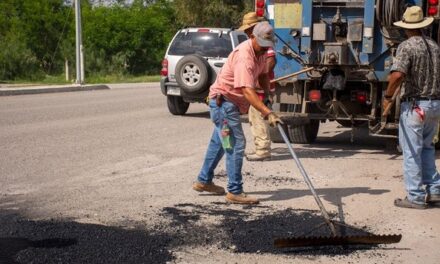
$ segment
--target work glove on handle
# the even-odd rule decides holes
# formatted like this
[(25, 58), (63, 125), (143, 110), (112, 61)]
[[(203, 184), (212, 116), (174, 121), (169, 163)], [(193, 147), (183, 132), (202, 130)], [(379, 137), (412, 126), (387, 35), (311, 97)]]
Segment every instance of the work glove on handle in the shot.
[(278, 117), (275, 113), (271, 112), (272, 113), (269, 113), (266, 117), (270, 126), (272, 127), (276, 127), (277, 125), (277, 123), (284, 124), (280, 117)]

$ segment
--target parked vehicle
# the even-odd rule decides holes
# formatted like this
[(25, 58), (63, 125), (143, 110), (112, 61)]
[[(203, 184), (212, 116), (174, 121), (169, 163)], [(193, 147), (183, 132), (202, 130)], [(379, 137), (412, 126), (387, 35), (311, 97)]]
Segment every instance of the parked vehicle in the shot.
[(174, 115), (183, 115), (186, 113), (190, 103), (199, 102), (205, 102), (208, 94), (210, 85), (215, 81), (217, 74), (226, 61), (227, 58), (231, 51), (240, 43), (247, 40), (247, 36), (242, 32), (224, 28), (185, 28), (178, 31), (170, 43), (162, 62), (161, 79), (161, 91), (167, 98), (167, 103), (170, 113)]
[(368, 126), (370, 135), (389, 138), (389, 147), (396, 146), (400, 103), (399, 100), (387, 119), (382, 117), (382, 98), (387, 85), (387, 79), (398, 44), (405, 39), (403, 32), (394, 26), (393, 22), (400, 20), (407, 5), (421, 5), (428, 16), (434, 16), (436, 20), (429, 34), (437, 40), (438, 28), (439, 1), (425, 0), (288, 0), (284, 1), (266, 0), (256, 0), (255, 6), (257, 15), (264, 17), (274, 26), (277, 41), (275, 47), (277, 63), (274, 76), (278, 78), (300, 70), (305, 67), (315, 67), (314, 71), (277, 83), (275, 102), (279, 104), (279, 111), (288, 125), (286, 131), (294, 143), (311, 143), (315, 141), (321, 122), (334, 121), (346, 127)]

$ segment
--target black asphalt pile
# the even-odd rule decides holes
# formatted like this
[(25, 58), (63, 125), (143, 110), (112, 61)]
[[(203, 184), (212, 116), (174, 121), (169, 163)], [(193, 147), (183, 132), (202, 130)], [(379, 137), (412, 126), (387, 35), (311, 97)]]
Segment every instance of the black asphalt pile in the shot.
[[(314, 256), (319, 255), (351, 255), (360, 250), (370, 249), (372, 247), (339, 247), (305, 248), (285, 250), (274, 248), (273, 243), (274, 238), (297, 236), (329, 236), (330, 232), (327, 226), (323, 223), (323, 219), (317, 211), (295, 210), (291, 209), (275, 210), (265, 206), (248, 206), (238, 207), (234, 205), (221, 204), (217, 203), (205, 206), (190, 204), (179, 204), (174, 207), (167, 207), (163, 209), (163, 216), (170, 218), (172, 222), (171, 227), (175, 232), (175, 239), (172, 243), (172, 247), (185, 246), (199, 247), (204, 245), (221, 249), (231, 250), (238, 253), (248, 253), (297, 254)], [(346, 235), (359, 235), (368, 234), (366, 230), (348, 226), (341, 231)]]
[[(210, 250), (224, 250), (237, 253), (272, 254), (282, 254), (293, 257), (300, 256), (311, 258), (323, 255), (356, 258), (356, 254), (365, 248), (345, 247), (306, 248), (285, 250), (274, 248), (273, 243), (275, 238), (306, 235), (315, 236), (329, 235), (330, 233), (318, 211), (285, 209), (279, 210), (269, 206), (242, 206), (219, 203), (204, 205), (186, 203), (164, 208), (154, 221), (134, 222), (128, 221), (129, 225), (113, 226), (79, 223), (72, 220), (29, 220), (14, 211), (0, 210), (0, 263), (144, 263), (165, 263), (174, 259), (173, 252), (183, 248), (187, 249), (204, 247)], [(366, 229), (346, 228), (344, 232), (348, 235), (366, 234)], [(370, 253), (377, 255), (376, 250)]]
[(61, 221), (57, 220), (37, 221), (28, 220), (12, 212), (0, 211), (0, 263), (74, 263), (165, 263), (172, 260), (172, 255), (167, 249), (172, 238), (167, 234), (159, 231), (127, 230), (121, 227), (111, 227), (100, 225), (79, 223), (71, 221)]

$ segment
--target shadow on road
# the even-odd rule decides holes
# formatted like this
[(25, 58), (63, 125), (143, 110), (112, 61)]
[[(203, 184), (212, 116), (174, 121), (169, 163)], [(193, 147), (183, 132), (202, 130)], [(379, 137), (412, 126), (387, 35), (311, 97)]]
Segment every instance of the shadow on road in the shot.
[[(326, 188), (316, 189), (317, 194), (325, 200), (337, 206), (341, 204), (342, 198), (350, 196), (355, 194), (359, 194), (380, 195), (391, 191), (383, 189), (377, 189), (375, 190), (368, 187), (355, 187), (353, 188)], [(275, 191), (248, 192), (249, 194), (260, 195), (265, 195), (269, 197), (265, 198), (261, 198), (260, 201), (280, 201), (289, 200), (306, 196), (312, 196), (310, 189), (303, 190), (287, 189), (279, 189)]]
[(187, 113), (183, 116), (181, 117), (194, 118), (201, 118), (208, 119), (210, 118), (210, 114), (209, 111), (207, 111), (205, 112), (189, 113)]
[(74, 239), (61, 239), (57, 238), (38, 240), (30, 240), (26, 238), (14, 237), (0, 237), (0, 263), (19, 263), (14, 260), (16, 254), (23, 250), (30, 248), (62, 248), (71, 246), (76, 244), (78, 242)]
[[(367, 128), (356, 128), (352, 143), (351, 138), (351, 132), (345, 128), (339, 128), (339, 127), (332, 130), (325, 130), (319, 135), (314, 143), (310, 144), (292, 144), (295, 152), (299, 158), (342, 158), (351, 157), (359, 154), (368, 155), (361, 158), (370, 160), (373, 158), (367, 156), (369, 155), (386, 154), (390, 156), (386, 157), (391, 160), (400, 158), (402, 154), (395, 149), (389, 149), (386, 142), (390, 139), (369, 136)], [(272, 153), (274, 154), (271, 160), (287, 160), (292, 158), (288, 149), (283, 142), (280, 144), (274, 144)]]
[(0, 209), (0, 263), (119, 263), (165, 263), (173, 259), (167, 247), (172, 238), (167, 234), (158, 232), (150, 233), (143, 228), (127, 230), (121, 227), (113, 227), (101, 225), (79, 223), (72, 220), (29, 220), (14, 211)]

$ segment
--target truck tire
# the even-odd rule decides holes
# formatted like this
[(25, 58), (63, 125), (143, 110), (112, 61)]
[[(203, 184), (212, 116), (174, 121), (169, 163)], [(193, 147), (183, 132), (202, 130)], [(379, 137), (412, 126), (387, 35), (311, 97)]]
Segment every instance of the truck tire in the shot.
[(174, 115), (184, 115), (187, 111), (189, 107), (189, 103), (185, 102), (182, 97), (176, 96), (172, 96), (168, 95), (167, 98), (167, 105), (170, 113)]
[(292, 143), (303, 144), (308, 144), (312, 143), (316, 140), (319, 128), (319, 120), (310, 120), (310, 124), (300, 125), (288, 125), (289, 136)]
[[(276, 143), (285, 143), (277, 127), (269, 127), (269, 134), (271, 141), (271, 142)], [(291, 143), (291, 141), (289, 138), (289, 134), (287, 125), (283, 124), (285, 125), (282, 125), (283, 129), (289, 140)]]
[(191, 95), (195, 95), (203, 92), (208, 89), (209, 85), (210, 76), (209, 65), (207, 61), (202, 56), (196, 55), (186, 55), (177, 63), (176, 67), (175, 76), (176, 80), (180, 87), (186, 94)]

